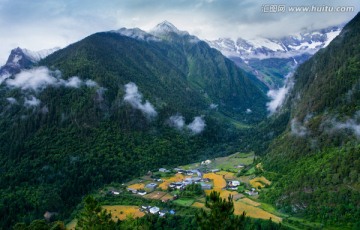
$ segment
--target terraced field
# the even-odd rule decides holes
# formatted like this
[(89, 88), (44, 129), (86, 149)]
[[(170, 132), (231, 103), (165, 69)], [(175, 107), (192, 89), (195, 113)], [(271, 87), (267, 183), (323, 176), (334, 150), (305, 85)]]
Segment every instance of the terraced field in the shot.
[(168, 178), (162, 178), (163, 182), (159, 185), (160, 188), (164, 190), (168, 190), (167, 189), (170, 183), (181, 181), (185, 179), (186, 177), (182, 174), (178, 173), (176, 174), (172, 177)]
[(144, 213), (140, 211), (138, 206), (119, 205), (112, 205), (110, 206), (106, 205), (101, 207), (106, 210), (113, 215), (112, 216), (112, 217), (114, 221), (121, 220), (123, 220), (130, 216), (135, 218), (137, 217), (141, 217), (145, 215)]

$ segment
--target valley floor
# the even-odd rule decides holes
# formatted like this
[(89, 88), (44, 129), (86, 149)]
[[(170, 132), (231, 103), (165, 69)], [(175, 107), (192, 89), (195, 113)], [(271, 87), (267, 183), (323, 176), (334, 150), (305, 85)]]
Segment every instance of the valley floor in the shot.
[[(315, 228), (322, 228), (321, 224), (309, 222), (299, 218), (292, 217), (277, 210), (272, 205), (262, 202), (260, 198), (262, 193), (271, 188), (272, 183), (263, 174), (262, 166), (258, 158), (252, 153), (236, 153), (226, 157), (211, 159), (201, 162), (183, 166), (172, 169), (161, 168), (124, 184), (115, 184), (109, 185), (102, 189), (95, 195), (101, 200), (104, 205), (102, 207), (112, 214), (112, 218), (116, 221), (128, 218), (134, 218), (141, 217), (148, 213), (163, 216), (167, 214), (174, 215), (188, 215), (196, 210), (200, 208), (206, 209), (205, 204), (205, 196), (210, 194), (212, 190), (220, 193), (220, 197), (226, 199), (231, 195), (234, 201), (234, 214), (239, 215), (246, 213), (246, 216), (257, 219), (271, 220), (291, 229)], [(203, 191), (199, 194), (186, 193), (185, 187), (192, 183), (200, 184)], [(76, 224), (76, 220), (74, 219), (66, 225), (68, 229), (75, 229)]]

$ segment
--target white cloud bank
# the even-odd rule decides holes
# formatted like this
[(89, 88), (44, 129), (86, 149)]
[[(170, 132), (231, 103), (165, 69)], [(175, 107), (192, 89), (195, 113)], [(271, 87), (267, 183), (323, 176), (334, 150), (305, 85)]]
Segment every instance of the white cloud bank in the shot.
[(179, 130), (184, 130), (182, 129), (186, 128), (192, 132), (193, 134), (197, 134), (201, 133), (205, 129), (206, 125), (205, 121), (203, 117), (204, 116), (198, 116), (194, 117), (193, 121), (187, 125), (185, 123), (185, 119), (182, 115), (178, 114), (171, 116), (168, 121), (169, 125)]
[(143, 103), (143, 95), (140, 93), (136, 84), (132, 82), (131, 82), (125, 85), (125, 92), (124, 101), (130, 104), (133, 108), (138, 109), (146, 116), (150, 118), (156, 117), (157, 113), (153, 105), (147, 100)]
[(309, 132), (306, 127), (301, 124), (296, 118), (295, 118), (291, 120), (291, 134), (295, 136), (302, 137), (303, 137), (310, 133)]
[(91, 80), (82, 81), (79, 77), (75, 76), (71, 77), (66, 80), (62, 79), (60, 71), (51, 71), (46, 67), (38, 67), (31, 69), (22, 71), (14, 76), (14, 78), (8, 78), (5, 82), (8, 87), (19, 88), (26, 90), (41, 91), (50, 86), (56, 86), (54, 87), (62, 86), (72, 88), (78, 88), (84, 85), (91, 87), (98, 87), (97, 83)]
[(294, 81), (291, 73), (285, 77), (286, 79), (284, 86), (278, 89), (270, 90), (268, 91), (267, 96), (272, 100), (265, 105), (267, 105), (267, 109), (270, 113), (270, 115), (271, 115), (278, 111), (282, 106), (285, 100), (287, 95), (294, 85)]
[(27, 107), (36, 107), (40, 105), (41, 101), (34, 96), (32, 94), (29, 98), (25, 98), (24, 102), (24, 106)]
[(205, 128), (206, 124), (205, 125), (205, 121), (202, 116), (199, 116), (195, 117), (193, 121), (187, 126), (194, 134), (198, 134), (202, 132)]
[(183, 116), (179, 115), (174, 115), (169, 118), (169, 122), (170, 126), (174, 127), (180, 130), (185, 126), (185, 118)]
[(336, 129), (348, 129), (352, 131), (357, 137), (360, 137), (360, 124), (358, 123), (353, 119), (350, 119), (345, 122), (341, 123), (342, 122), (337, 122), (334, 127)]
[(353, 117), (354, 118), (350, 118), (343, 122), (337, 121), (336, 119), (332, 119), (324, 122), (325, 126), (327, 124), (329, 124), (331, 128), (327, 130), (330, 131), (344, 130), (350, 130), (356, 137), (360, 138), (360, 111), (357, 111)]

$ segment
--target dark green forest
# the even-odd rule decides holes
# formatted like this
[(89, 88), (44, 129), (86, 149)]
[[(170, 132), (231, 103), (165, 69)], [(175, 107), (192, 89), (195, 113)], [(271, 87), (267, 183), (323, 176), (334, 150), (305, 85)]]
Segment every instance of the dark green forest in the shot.
[[(18, 222), (30, 223), (32, 220), (41, 218), (46, 211), (59, 213), (58, 219), (66, 219), (84, 195), (106, 184), (113, 182), (121, 183), (162, 166), (175, 166), (209, 158), (233, 153), (242, 145), (247, 145), (245, 141), (240, 140), (241, 135), (246, 136), (248, 128), (238, 129), (233, 123), (244, 127), (249, 126), (265, 118), (266, 114), (265, 107), (266, 98), (260, 82), (239, 69), (229, 60), (203, 42), (190, 43), (191, 36), (180, 37), (174, 34), (160, 42), (143, 41), (129, 38), (113, 32), (105, 32), (92, 35), (49, 56), (37, 64), (50, 69), (49, 73), (65, 81), (76, 75), (82, 81), (90, 79), (98, 84), (92, 88), (84, 85), (74, 88), (56, 85), (50, 85), (38, 90), (1, 86), (0, 91), (1, 98), (0, 137), (1, 170), (0, 185), (0, 228), (6, 229)], [(123, 100), (126, 93), (124, 85), (130, 82), (135, 83), (143, 96), (142, 103), (148, 100), (156, 110), (158, 116), (149, 118), (142, 112)], [(187, 125), (197, 116), (202, 116), (206, 125), (203, 132), (195, 134), (185, 127), (180, 130), (169, 126), (169, 117), (177, 114), (182, 115)], [(23, 105), (33, 95), (42, 103), (31, 107)], [(5, 98), (14, 98), (17, 103), (11, 103)], [(251, 115), (245, 112), (249, 108), (253, 111)], [(211, 104), (217, 105), (210, 109)]]
[(273, 189), (264, 195), (264, 199), (277, 205), (279, 209), (298, 215), (304, 215), (313, 221), (318, 221), (333, 226), (350, 226), (360, 220), (360, 167), (359, 163), (360, 155), (358, 125), (360, 105), (359, 89), (360, 69), (360, 14), (346, 25), (340, 35), (333, 40), (327, 48), (321, 50), (310, 59), (298, 68), (294, 75), (295, 84), (279, 117), (279, 122), (287, 118), (288, 122), (286, 130), (272, 142), (264, 158), (266, 169), (277, 173), (277, 180)]
[[(150, 229), (173, 229), (181, 225), (193, 230), (203, 225), (219, 225), (215, 218), (223, 218), (230, 228), (235, 222), (246, 229), (283, 229), (274, 223), (233, 216), (231, 201), (222, 200), (214, 194), (208, 198), (208, 209), (227, 209), (229, 220), (218, 211), (202, 212), (196, 216), (176, 216), (164, 219), (152, 215), (122, 223), (112, 223), (107, 213), (103, 213), (96, 200), (82, 199), (87, 195), (110, 183), (122, 183), (160, 167), (171, 167), (230, 154), (239, 151), (255, 151), (274, 184), (259, 197), (264, 201), (274, 204), (279, 211), (301, 217), (330, 226), (353, 228), (360, 225), (360, 164), (359, 126), (360, 96), (360, 14), (358, 14), (328, 46), (317, 53), (297, 69), (293, 77), (294, 85), (280, 111), (268, 118), (266, 107), (266, 86), (253, 76), (240, 69), (231, 61), (201, 41), (194, 42), (194, 37), (170, 32), (159, 41), (133, 39), (114, 32), (96, 33), (52, 54), (32, 67), (46, 67), (57, 84), (43, 85), (40, 89), (0, 86), (0, 217), (0, 229), (9, 229), (17, 223), (17, 229), (63, 229), (63, 223), (82, 201), (100, 218), (100, 223), (111, 224), (110, 230), (121, 226), (135, 229), (145, 225)], [(140, 109), (124, 100), (127, 93), (125, 85), (131, 82), (136, 84), (140, 93), (136, 97), (142, 107), (152, 106), (157, 114), (150, 117)], [(94, 85), (90, 88), (83, 83), (75, 87), (67, 87), (65, 83), (76, 75), (81, 83), (91, 79)], [(200, 132), (192, 132), (188, 126), (196, 117), (201, 118), (205, 124)], [(175, 115), (182, 116), (184, 124), (180, 128), (172, 127), (169, 118)], [(41, 220), (46, 211), (59, 213), (51, 224)], [(283, 69), (271, 72), (274, 76), (289, 67), (280, 64)]]

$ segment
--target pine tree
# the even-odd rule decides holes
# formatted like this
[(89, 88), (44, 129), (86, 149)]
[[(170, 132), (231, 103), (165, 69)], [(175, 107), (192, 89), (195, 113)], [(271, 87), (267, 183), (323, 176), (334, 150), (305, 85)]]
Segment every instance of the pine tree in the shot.
[(203, 209), (197, 213), (196, 218), (198, 224), (201, 230), (225, 230), (243, 229), (245, 222), (245, 212), (240, 216), (234, 216), (234, 208), (233, 199), (231, 195), (229, 195), (228, 199), (222, 199), (219, 192), (213, 191), (206, 198), (205, 207), (209, 208), (211, 212), (208, 212)]
[(83, 230), (108, 230), (116, 229), (116, 224), (111, 218), (111, 214), (106, 211), (107, 210), (102, 210), (102, 209), (98, 202), (95, 198), (91, 196), (87, 196), (85, 199), (85, 205), (84, 210), (80, 213), (76, 229)]

